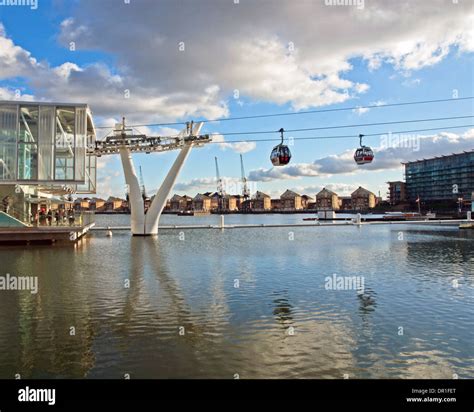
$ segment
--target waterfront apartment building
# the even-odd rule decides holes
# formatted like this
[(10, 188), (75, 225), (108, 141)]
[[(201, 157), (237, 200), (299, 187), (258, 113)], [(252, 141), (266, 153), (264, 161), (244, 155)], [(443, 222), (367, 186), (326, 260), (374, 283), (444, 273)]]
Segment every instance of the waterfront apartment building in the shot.
[(99, 198), (95, 198), (95, 197), (91, 199), (89, 205), (89, 209), (92, 211), (103, 211), (105, 210), (106, 200)]
[(339, 196), (339, 210), (351, 210), (352, 208), (352, 201), (351, 196)]
[(188, 210), (192, 207), (193, 198), (190, 197), (186, 195), (182, 196), (175, 194), (170, 200), (170, 205), (169, 210), (173, 212), (178, 212)]
[(337, 194), (325, 188), (323, 188), (316, 196), (316, 210), (339, 210), (340, 206), (340, 202), (339, 198)]
[(222, 200), (222, 206), (224, 211), (236, 211), (238, 210), (237, 203), (237, 199), (235, 196), (231, 195), (225, 195)]
[(387, 182), (389, 186), (389, 194), (388, 192), (389, 197), (389, 201), (390, 205), (397, 205), (401, 203), (406, 202), (407, 198), (406, 193), (406, 186), (405, 182), (401, 181), (394, 181), (390, 182)]
[(251, 205), (252, 210), (259, 211), (271, 210), (271, 197), (263, 192), (257, 191), (254, 197), (252, 198)]
[(370, 209), (376, 207), (376, 195), (363, 187), (360, 187), (354, 191), (351, 195), (351, 206), (353, 210), (361, 211)]
[(120, 210), (124, 208), (124, 200), (117, 197), (110, 196), (107, 200), (105, 204), (105, 210), (108, 211), (116, 211)]
[(210, 197), (205, 194), (201, 194), (199, 193), (193, 198), (192, 203), (192, 209), (195, 211), (203, 212), (207, 212), (211, 211), (212, 206), (211, 197)]
[(280, 197), (280, 209), (286, 211), (299, 210), (303, 209), (302, 202), (302, 196), (295, 192), (290, 190), (286, 190)]
[(414, 202), (419, 197), (421, 201), (425, 203), (434, 202), (456, 202), (461, 198), (465, 201), (470, 201), (474, 188), (474, 150), (461, 153), (404, 163), (405, 170), (407, 201)]
[(74, 209), (78, 211), (85, 211), (90, 209), (91, 203), (91, 199), (89, 198), (78, 198), (74, 200)]

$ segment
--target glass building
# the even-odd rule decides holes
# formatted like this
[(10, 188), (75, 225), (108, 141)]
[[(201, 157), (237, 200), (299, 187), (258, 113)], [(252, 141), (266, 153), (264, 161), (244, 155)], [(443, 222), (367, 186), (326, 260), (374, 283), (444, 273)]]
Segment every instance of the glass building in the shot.
[(95, 143), (95, 131), (90, 110), (86, 104), (65, 104), (22, 102), (0, 102), (0, 185), (35, 185), (47, 190), (53, 189), (59, 192), (62, 187), (66, 192), (85, 193), (95, 193), (96, 175), (96, 165), (94, 156), (87, 156), (87, 146)]
[(96, 135), (91, 113), (86, 104), (65, 104), (38, 102), (0, 101), (0, 204), (1, 210), (24, 222), (30, 222), (32, 217), (41, 209), (51, 209), (71, 203), (70, 194), (91, 194), (96, 192), (96, 156), (87, 154), (87, 148), (95, 145)]
[(461, 198), (466, 201), (470, 201), (474, 188), (474, 149), (473, 151), (404, 163), (405, 169), (407, 199), (410, 201), (416, 201), (418, 195), (422, 201), (456, 201)]

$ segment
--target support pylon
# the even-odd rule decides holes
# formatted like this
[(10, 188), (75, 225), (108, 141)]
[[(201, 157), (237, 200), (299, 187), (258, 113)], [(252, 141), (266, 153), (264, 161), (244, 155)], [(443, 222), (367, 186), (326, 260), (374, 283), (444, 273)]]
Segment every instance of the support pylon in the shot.
[(126, 146), (120, 147), (120, 153), (126, 181), (129, 188), (129, 199), (131, 211), (131, 230), (133, 235), (140, 236), (157, 235), (159, 219), (166, 204), (167, 199), (186, 160), (194, 144), (192, 141), (185, 141), (184, 137), (188, 135), (197, 136), (203, 125), (203, 121), (196, 124), (191, 123), (178, 134), (183, 137), (182, 143), (182, 147), (176, 159), (158, 191), (147, 213), (144, 213), (144, 204), (139, 181), (133, 162), (130, 149)]

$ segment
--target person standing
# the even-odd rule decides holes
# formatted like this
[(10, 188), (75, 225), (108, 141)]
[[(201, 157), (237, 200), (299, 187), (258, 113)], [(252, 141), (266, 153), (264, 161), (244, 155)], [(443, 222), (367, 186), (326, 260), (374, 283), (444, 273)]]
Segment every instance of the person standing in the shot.
[(71, 226), (73, 225), (75, 220), (74, 211), (71, 209), (69, 209), (68, 214), (69, 225)]
[(4, 212), (8, 214), (10, 206), (10, 196), (8, 195), (4, 197), (2, 201)]

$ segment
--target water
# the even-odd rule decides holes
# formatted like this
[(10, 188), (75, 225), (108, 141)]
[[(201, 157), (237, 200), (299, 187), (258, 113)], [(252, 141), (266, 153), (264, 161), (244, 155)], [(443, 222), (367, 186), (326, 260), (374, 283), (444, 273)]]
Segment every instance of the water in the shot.
[[(115, 232), (113, 238), (107, 238), (104, 232), (96, 232), (76, 247), (0, 247), (0, 274), (39, 276), (39, 292), (35, 295), (27, 291), (0, 291), (0, 378), (14, 378), (16, 373), (25, 378), (123, 378), (126, 373), (133, 378), (233, 378), (237, 374), (242, 378), (341, 378), (347, 375), (352, 378), (433, 378), (474, 378), (474, 250), (474, 233), (452, 227), (431, 227), (419, 225), (385, 225), (364, 227), (276, 228), (255, 229), (162, 231), (158, 238), (131, 237), (128, 232)], [(304, 215), (249, 215), (226, 217), (226, 223), (300, 223)], [(326, 290), (325, 278), (334, 274), (341, 276), (364, 276), (364, 294), (352, 290)], [(218, 216), (192, 217), (163, 216), (161, 224), (218, 224)], [(97, 216), (98, 225), (128, 225), (130, 216)]]

